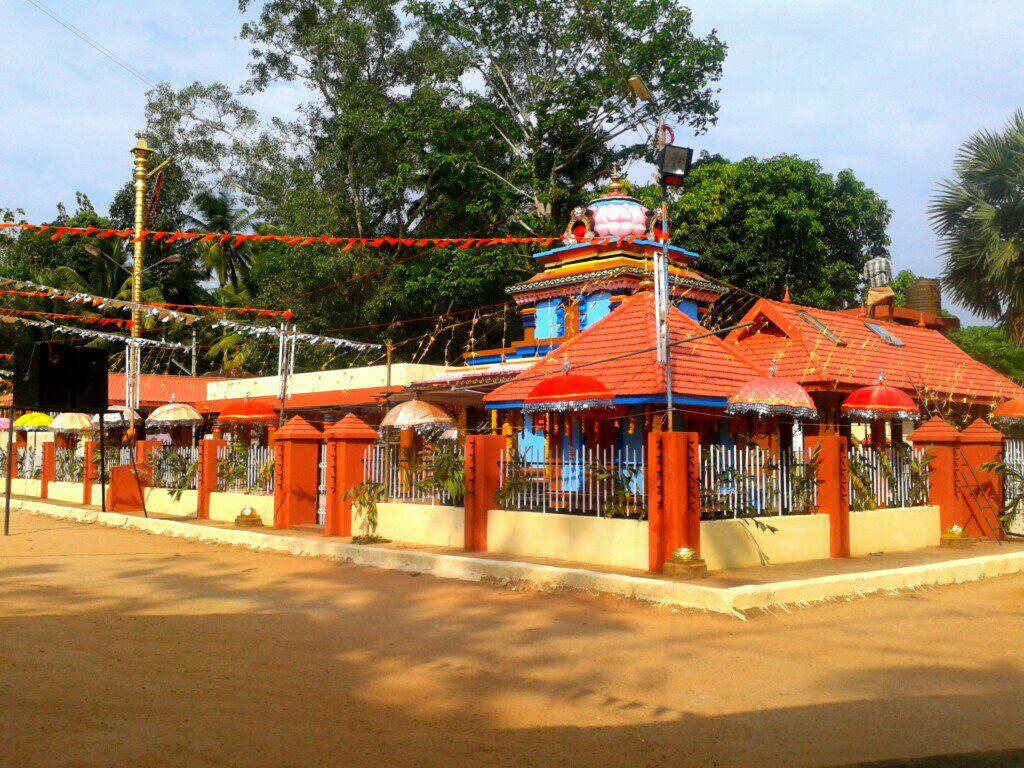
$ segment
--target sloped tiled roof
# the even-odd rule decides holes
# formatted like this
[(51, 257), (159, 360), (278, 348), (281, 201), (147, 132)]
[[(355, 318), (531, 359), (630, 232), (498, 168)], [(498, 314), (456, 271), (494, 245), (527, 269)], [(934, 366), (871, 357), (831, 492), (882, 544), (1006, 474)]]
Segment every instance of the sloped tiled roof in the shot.
[[(628, 299), (619, 307), (509, 382), (483, 397), (486, 403), (519, 402), (527, 396), (543, 375), (561, 373), (566, 361), (574, 371), (598, 380), (618, 398), (659, 395), (665, 394), (664, 369), (656, 363), (654, 324), (654, 304), (652, 292), (642, 292)], [(681, 396), (708, 398), (726, 398), (734, 394), (743, 383), (762, 374), (715, 336), (671, 348), (673, 392)], [(674, 342), (707, 332), (702, 326), (673, 307), (669, 311), (670, 340)], [(632, 352), (637, 354), (611, 359)]]
[[(881, 370), (885, 372), (886, 383), (911, 392), (926, 391), (970, 399), (993, 400), (1022, 396), (1022, 387), (969, 356), (941, 333), (933, 329), (874, 320), (850, 313), (829, 311), (761, 298), (742, 320), (755, 322), (754, 327), (732, 331), (725, 341), (759, 367), (768, 368), (775, 359), (778, 376), (798, 381), (812, 391), (819, 389), (847, 390), (876, 383)], [(896, 346), (886, 342), (868, 326), (867, 322), (876, 323), (904, 345)], [(845, 344), (838, 344), (807, 320), (808, 316), (822, 324)]]

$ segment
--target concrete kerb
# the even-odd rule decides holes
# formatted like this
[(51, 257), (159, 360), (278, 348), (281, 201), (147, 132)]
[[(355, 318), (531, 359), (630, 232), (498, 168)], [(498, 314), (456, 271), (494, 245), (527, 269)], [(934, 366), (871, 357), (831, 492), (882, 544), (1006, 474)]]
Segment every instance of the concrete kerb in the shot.
[(269, 535), (261, 532), (199, 525), (183, 520), (165, 520), (61, 506), (41, 501), (20, 499), (11, 501), (14, 509), (82, 523), (93, 523), (197, 541), (241, 547), (256, 551), (326, 558), (347, 563), (474, 582), (489, 580), (522, 584), (541, 589), (573, 589), (608, 593), (657, 604), (727, 614), (743, 619), (745, 612), (840, 599), (974, 581), (1024, 571), (1024, 551), (859, 573), (824, 576), (811, 579), (721, 588), (576, 568), (358, 545), (326, 539)]

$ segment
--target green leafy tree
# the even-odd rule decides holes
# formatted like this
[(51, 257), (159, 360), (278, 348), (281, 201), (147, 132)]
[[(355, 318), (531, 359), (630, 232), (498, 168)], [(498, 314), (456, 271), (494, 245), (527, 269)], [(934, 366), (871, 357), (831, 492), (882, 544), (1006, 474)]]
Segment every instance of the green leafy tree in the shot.
[(1024, 385), (1024, 351), (1009, 337), (1004, 329), (995, 327), (974, 326), (957, 329), (951, 332), (948, 337), (969, 355), (1000, 373)]
[(1024, 111), (1017, 111), (1002, 132), (982, 131), (972, 136), (960, 149), (954, 162), (952, 179), (944, 180), (929, 209), (932, 224), (940, 239), (942, 253), (945, 259), (944, 286), (959, 302), (978, 316), (998, 322), (1017, 345), (1024, 343)]
[[(818, 162), (789, 155), (782, 155), (764, 160), (750, 158), (731, 163), (720, 157), (706, 157), (696, 164), (683, 189), (672, 204), (670, 216), (674, 226), (673, 242), (700, 253), (699, 270), (756, 294), (780, 299), (788, 284), (794, 302), (836, 310), (856, 303), (864, 265), (872, 253), (883, 252), (889, 241), (885, 230), (892, 214), (885, 200), (857, 179), (849, 169), (834, 175), (824, 172)], [(651, 187), (641, 190), (641, 196), (651, 206), (658, 201), (658, 189)]]

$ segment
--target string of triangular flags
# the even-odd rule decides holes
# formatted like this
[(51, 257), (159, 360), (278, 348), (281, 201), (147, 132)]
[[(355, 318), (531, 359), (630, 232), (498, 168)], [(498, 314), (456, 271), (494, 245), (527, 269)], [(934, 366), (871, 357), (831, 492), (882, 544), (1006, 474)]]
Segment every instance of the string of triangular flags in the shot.
[[(2, 222), (0, 229), (17, 228), (56, 240), (65, 236), (87, 236), (101, 238), (117, 238), (125, 240), (171, 243), (181, 240), (237, 246), (247, 243), (276, 242), (301, 247), (313, 245), (341, 246), (341, 250), (349, 250), (355, 247), (444, 247), (453, 246), (461, 249), (523, 244), (548, 246), (562, 238), (551, 236), (524, 236), (419, 238), (386, 236), (378, 237), (344, 237), (279, 234), (256, 234), (143, 230), (137, 235), (133, 228), (124, 229), (89, 227), (70, 227), (54, 225), (39, 225), (22, 222)], [(603, 245), (653, 239), (645, 236), (576, 238), (576, 243)]]
[(179, 322), (189, 326), (202, 322), (210, 322), (210, 328), (223, 328), (245, 336), (256, 337), (279, 336), (283, 333), (289, 338), (306, 344), (329, 346), (360, 351), (382, 349), (381, 345), (359, 342), (343, 339), (280, 329), (270, 326), (256, 326), (225, 319), (212, 319), (166, 307), (98, 296), (87, 293), (42, 285), (31, 281), (0, 277), (0, 286), (7, 286), (18, 290), (41, 294), (49, 298), (61, 300), (74, 304), (87, 304), (98, 309), (111, 308), (123, 310), (137, 310), (144, 315), (158, 318), (161, 323)]
[(44, 320), (36, 320), (24, 317), (0, 314), (0, 322), (50, 329), (54, 332), (69, 335), (74, 335), (86, 338), (107, 340), (139, 347), (159, 348), (179, 350), (187, 350), (191, 347), (180, 343), (140, 337), (133, 337), (82, 328), (60, 325)]

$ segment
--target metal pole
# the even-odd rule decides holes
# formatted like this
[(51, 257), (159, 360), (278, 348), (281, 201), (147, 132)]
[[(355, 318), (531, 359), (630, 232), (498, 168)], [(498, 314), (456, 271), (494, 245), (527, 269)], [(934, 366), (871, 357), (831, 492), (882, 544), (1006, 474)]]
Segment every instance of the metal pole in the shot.
[(283, 426), (285, 422), (285, 402), (287, 386), (287, 360), (286, 355), (287, 351), (286, 340), (286, 323), (282, 319), (279, 334), (278, 366), (279, 384), (279, 402), (280, 406), (279, 421), (279, 426)]
[(671, 358), (669, 345), (668, 310), (669, 303), (668, 240), (669, 236), (667, 206), (667, 187), (663, 182), (661, 186), (662, 200), (662, 230), (663, 244), (660, 261), (655, 270), (655, 299), (658, 330), (656, 336), (658, 344), (658, 361), (663, 364), (665, 369), (666, 403), (668, 422), (668, 431), (674, 431), (676, 427), (675, 420)]
[(191, 332), (192, 336), (191, 355), (191, 374), (194, 378), (197, 374), (197, 356), (198, 352), (197, 337), (197, 330), (193, 327)]
[[(143, 231), (145, 226), (146, 184), (148, 163), (152, 152), (145, 140), (140, 138), (132, 151), (133, 161), (133, 175), (135, 196), (132, 280), (132, 301), (137, 305), (132, 308), (132, 338), (141, 337), (142, 314), (138, 306), (142, 301), (142, 280), (144, 253)], [(135, 436), (135, 410), (138, 406), (138, 390), (140, 385), (141, 353), (141, 345), (135, 344), (130, 351), (133, 359), (131, 370), (131, 382), (132, 398), (125, 404), (129, 407), (130, 435)]]
[(9, 537), (10, 525), (10, 513), (11, 493), (13, 470), (16, 465), (13, 453), (14, 419), (14, 409), (13, 407), (8, 410), (9, 419), (7, 449), (7, 466), (5, 482), (5, 504), (4, 535)]

